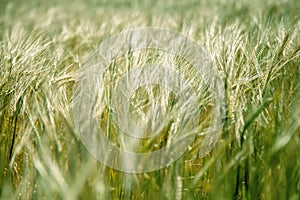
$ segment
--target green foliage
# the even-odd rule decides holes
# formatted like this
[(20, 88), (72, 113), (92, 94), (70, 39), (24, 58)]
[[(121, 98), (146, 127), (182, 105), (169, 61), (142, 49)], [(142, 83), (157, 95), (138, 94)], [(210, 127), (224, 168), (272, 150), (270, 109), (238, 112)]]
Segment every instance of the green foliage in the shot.
[[(208, 0), (204, 1), (131, 1), (127, 0), (109, 1), (40, 1), (5, 1), (1, 2), (0, 15), (0, 198), (5, 199), (249, 199), (300, 199), (300, 30), (300, 5), (297, 0), (239, 1)], [(226, 92), (226, 118), (224, 124), (222, 137), (210, 154), (201, 159), (197, 157), (198, 145), (197, 141), (185, 155), (169, 167), (157, 171), (140, 174), (127, 174), (107, 167), (96, 161), (82, 145), (74, 130), (71, 101), (74, 82), (85, 56), (107, 37), (125, 30), (144, 26), (153, 26), (177, 30), (192, 38), (210, 52), (223, 79)], [(108, 118), (110, 114), (104, 113), (102, 118)]]

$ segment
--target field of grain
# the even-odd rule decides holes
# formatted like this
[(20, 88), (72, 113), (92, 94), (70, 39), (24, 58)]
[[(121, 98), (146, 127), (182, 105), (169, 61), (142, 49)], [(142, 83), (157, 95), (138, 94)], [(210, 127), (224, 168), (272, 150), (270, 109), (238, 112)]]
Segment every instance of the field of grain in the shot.
[[(284, 199), (295, 200), (300, 199), (300, 20), (300, 3), (296, 0), (239, 0), (168, 1), (92, 0), (87, 1), (73, 0), (52, 1), (32, 0), (0, 0), (0, 199), (176, 199)], [(101, 42), (120, 32), (143, 27), (156, 27), (176, 31), (191, 39), (208, 52), (221, 77), (225, 93), (225, 116), (222, 120), (222, 134), (212, 151), (204, 157), (199, 157), (199, 142), (202, 138), (197, 138), (180, 158), (167, 167), (150, 172), (140, 173), (128, 173), (108, 167), (97, 160), (88, 152), (76, 133), (72, 103), (73, 91), (80, 71), (87, 56), (97, 48)], [(111, 140), (117, 141), (118, 134), (112, 121), (109, 109), (105, 109), (100, 118), (100, 125), (106, 128)], [(157, 139), (150, 143), (144, 142), (143, 151), (154, 151), (163, 139)], [(156, 59), (153, 52), (142, 52), (132, 55), (142, 60)], [(135, 109), (134, 98), (141, 103), (146, 92), (142, 89), (131, 98)], [(111, 72), (119, 73), (127, 58), (118, 60), (119, 65), (112, 66)], [(152, 86), (153, 96), (147, 96), (147, 101), (155, 98), (155, 94), (163, 91)], [(109, 91), (114, 86), (107, 81), (103, 86)], [(194, 78), (193, 72), (187, 72), (187, 78)], [(171, 59), (167, 55), (161, 55), (158, 59)], [(208, 102), (201, 101), (204, 107), (209, 109)], [(205, 94), (205, 88), (198, 89)], [(209, 121), (205, 114), (202, 119)], [(184, 61), (180, 61), (178, 65), (184, 65)], [(165, 110), (171, 102), (167, 101)]]

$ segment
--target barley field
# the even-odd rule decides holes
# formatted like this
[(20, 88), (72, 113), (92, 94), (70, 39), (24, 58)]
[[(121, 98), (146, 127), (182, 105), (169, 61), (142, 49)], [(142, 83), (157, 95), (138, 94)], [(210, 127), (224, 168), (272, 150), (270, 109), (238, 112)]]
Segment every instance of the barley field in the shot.
[[(143, 199), (147, 200), (158, 199), (279, 199), (296, 200), (300, 199), (300, 5), (299, 0), (239, 0), (168, 1), (92, 0), (85, 1), (73, 0), (52, 1), (32, 0), (0, 0), (0, 199)], [(129, 173), (106, 166), (93, 157), (79, 139), (74, 121), (78, 116), (74, 115), (72, 104), (74, 88), (80, 71), (84, 66), (85, 59), (105, 40), (118, 33), (142, 27), (156, 27), (176, 31), (191, 39), (208, 52), (221, 77), (225, 93), (225, 116), (222, 120), (222, 134), (212, 150), (203, 157), (199, 156), (201, 136), (197, 137), (180, 158), (166, 167), (153, 171), (141, 173)], [(189, 66), (185, 61), (163, 54), (156, 56), (155, 52), (136, 52), (138, 53), (116, 60), (119, 64), (110, 67), (110, 72), (117, 75), (123, 72), (128, 59), (133, 66), (135, 62), (167, 60), (181, 66)], [(153, 85), (150, 89), (152, 95), (146, 95), (147, 90), (138, 89), (130, 101), (134, 109), (144, 102), (143, 106), (147, 108), (147, 102), (158, 98), (156, 94), (165, 92)], [(104, 110), (100, 117), (99, 126), (104, 127), (109, 139), (117, 143), (119, 135), (108, 108)], [(199, 82), (193, 85), (199, 93), (199, 108), (206, 110), (201, 119), (205, 127), (211, 121), (209, 100), (205, 97), (208, 92)], [(168, 143), (167, 138), (163, 136), (149, 141), (143, 141), (141, 151), (150, 152)], [(196, 75), (187, 67), (184, 71), (187, 78), (197, 80)], [(166, 110), (171, 103), (172, 97), (160, 99)], [(114, 86), (109, 78), (102, 86), (110, 91)], [(142, 115), (148, 109), (141, 109), (137, 116)], [(165, 135), (169, 133), (167, 128), (161, 132)]]

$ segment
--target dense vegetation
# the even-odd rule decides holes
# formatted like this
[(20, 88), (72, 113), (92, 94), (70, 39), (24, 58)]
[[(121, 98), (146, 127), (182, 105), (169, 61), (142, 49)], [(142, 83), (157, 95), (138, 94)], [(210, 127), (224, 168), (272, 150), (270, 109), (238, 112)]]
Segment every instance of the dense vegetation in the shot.
[[(1, 199), (289, 199), (293, 200), (300, 199), (300, 24), (300, 3), (296, 0), (271, 0), (265, 1), (253, 0), (227, 1), (223, 0), (185, 1), (133, 1), (127, 0), (107, 1), (40, 1), (5, 1), (1, 0), (0, 13), (0, 195)], [(129, 174), (109, 168), (94, 159), (76, 136), (71, 105), (73, 87), (79, 70), (85, 57), (107, 38), (122, 31), (134, 28), (151, 26), (165, 28), (178, 31), (191, 38), (210, 52), (223, 80), (226, 96), (226, 116), (221, 137), (213, 150), (204, 158), (197, 157), (197, 147), (185, 153), (181, 158), (171, 165), (158, 171), (138, 174)]]

